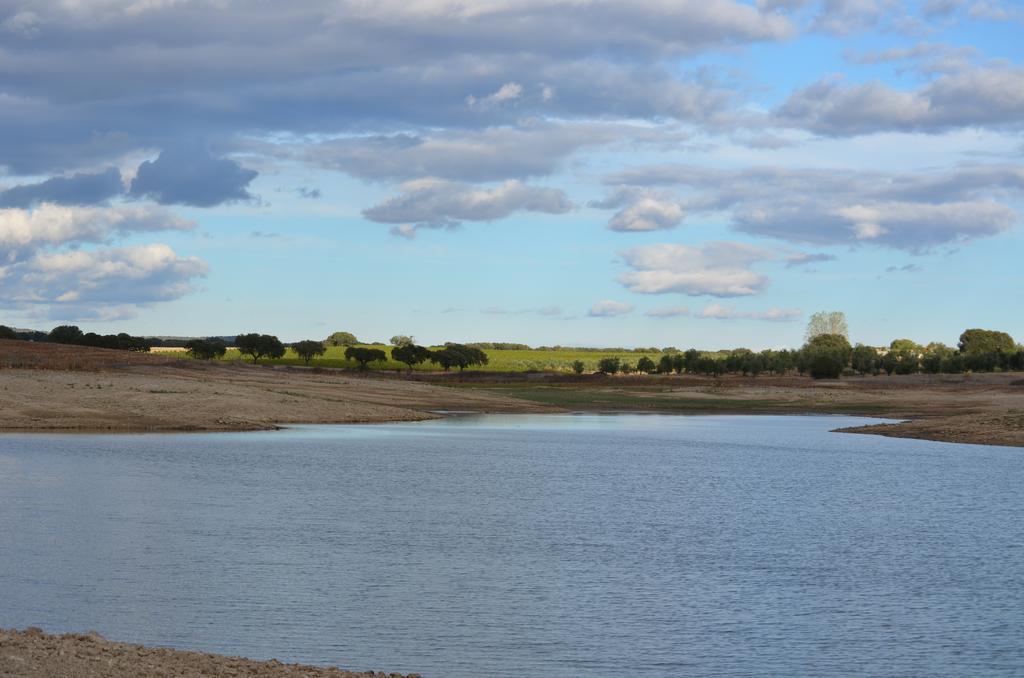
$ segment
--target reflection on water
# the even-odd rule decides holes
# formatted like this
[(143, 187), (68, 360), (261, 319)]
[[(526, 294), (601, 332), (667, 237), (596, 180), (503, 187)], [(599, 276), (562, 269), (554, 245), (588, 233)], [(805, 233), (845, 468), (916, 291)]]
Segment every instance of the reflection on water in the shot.
[(1024, 451), (827, 433), (860, 420), (834, 417), (689, 417), (623, 416), (470, 417), (412, 424), (316, 427), (243, 434), (115, 436), (0, 436), (0, 627), (38, 625), (52, 631), (96, 629), (110, 638), (267, 658), (422, 673), (430, 677), (510, 676), (821, 675), (1020, 675), (1024, 667)]

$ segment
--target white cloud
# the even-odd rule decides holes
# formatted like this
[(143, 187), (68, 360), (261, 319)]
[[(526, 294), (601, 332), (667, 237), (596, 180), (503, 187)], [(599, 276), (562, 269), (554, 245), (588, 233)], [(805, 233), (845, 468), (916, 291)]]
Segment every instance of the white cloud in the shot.
[(838, 77), (826, 78), (794, 92), (774, 114), (781, 125), (803, 128), (818, 134), (830, 136), (848, 136), (888, 131), (937, 133), (960, 127), (985, 127), (1018, 129), (1024, 125), (1024, 68), (998, 63), (982, 66), (961, 68), (941, 75), (919, 89), (910, 91), (897, 90), (880, 81), (846, 85)]
[(765, 311), (743, 312), (718, 304), (712, 304), (707, 306), (698, 313), (697, 317), (703, 319), (736, 320), (736, 319), (761, 320), (779, 322), (795, 321), (802, 316), (802, 311), (794, 309), (771, 308)]
[(512, 126), (491, 127), (481, 130), (442, 130), (419, 134), (402, 134), (389, 136), (349, 137), (321, 142), (302, 150), (299, 157), (317, 166), (339, 170), (367, 180), (408, 180), (426, 177), (477, 182), (545, 176), (560, 170), (564, 160), (578, 150), (603, 146), (631, 136), (650, 134), (648, 129), (623, 124), (586, 122), (573, 124), (547, 122), (531, 118)]
[(630, 314), (633, 310), (633, 306), (628, 303), (611, 300), (604, 300), (594, 304), (590, 309), (588, 313), (589, 317), (615, 317)]
[(193, 229), (195, 224), (164, 209), (150, 206), (84, 207), (69, 207), (45, 204), (35, 209), (0, 209), (0, 262), (15, 262), (43, 248), (52, 248), (85, 243), (100, 243), (130, 233)]
[(751, 270), (752, 265), (777, 258), (774, 253), (759, 247), (739, 242), (712, 242), (699, 247), (676, 244), (664, 244), (635, 247), (622, 253), (624, 261), (634, 270), (620, 275), (618, 279), (626, 288), (635, 293), (654, 294), (674, 293), (696, 296), (705, 295), (723, 297), (747, 296), (760, 293), (768, 284), (768, 278)]
[(472, 107), (486, 108), (522, 98), (523, 92), (523, 86), (515, 82), (509, 82), (501, 86), (496, 92), (479, 99), (472, 95), (467, 96), (467, 103)]
[(437, 179), (422, 179), (404, 183), (400, 187), (402, 194), (365, 210), (364, 215), (370, 220), (385, 223), (411, 225), (399, 230), (398, 234), (409, 237), (419, 228), (454, 228), (464, 221), (491, 221), (504, 218), (518, 211), (525, 211), (552, 214), (562, 214), (572, 209), (573, 205), (561, 190), (526, 185), (518, 181), (508, 181), (492, 188), (485, 188)]
[(192, 280), (207, 275), (208, 265), (194, 257), (180, 257), (166, 244), (151, 244), (120, 248), (55, 252), (40, 252), (31, 258), (6, 268), (3, 287), (0, 291), (0, 306), (43, 311), (50, 317), (99, 319), (117, 319), (130, 315), (134, 307), (178, 299), (193, 290)]
[(612, 230), (621, 231), (641, 231), (664, 230), (675, 228), (683, 220), (685, 213), (677, 202), (662, 200), (652, 196), (641, 197), (615, 214), (608, 223), (608, 227)]
[(952, 169), (911, 173), (862, 172), (827, 169), (790, 169), (778, 167), (760, 167), (731, 171), (679, 165), (664, 165), (630, 170), (609, 177), (607, 181), (623, 194), (657, 187), (663, 191), (674, 188), (682, 194), (676, 197), (689, 214), (730, 214), (734, 230), (793, 242), (823, 245), (854, 245), (867, 243), (914, 252), (925, 252), (941, 245), (994, 236), (1013, 228), (1021, 218), (1013, 207), (1024, 195), (1024, 168), (1011, 165), (974, 165)]
[(663, 307), (650, 310), (644, 315), (649, 317), (660, 318), (664, 318), (686, 316), (690, 315), (690, 308), (686, 306), (672, 306), (670, 307)]

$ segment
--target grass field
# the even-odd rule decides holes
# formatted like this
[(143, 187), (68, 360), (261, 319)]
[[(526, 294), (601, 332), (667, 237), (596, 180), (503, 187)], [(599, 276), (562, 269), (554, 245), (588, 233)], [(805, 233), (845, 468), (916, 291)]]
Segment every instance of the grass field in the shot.
[[(617, 352), (566, 349), (550, 350), (501, 350), (491, 349), (486, 351), (490, 363), (481, 367), (469, 368), (477, 371), (500, 372), (519, 372), (538, 371), (572, 372), (572, 365), (577, 360), (583, 361), (586, 372), (596, 371), (599, 360), (606, 357), (617, 357), (633, 365), (645, 354), (657, 363), (661, 356), (661, 352), (639, 353), (629, 351)], [(310, 362), (311, 367), (347, 368), (357, 368), (357, 362), (344, 359), (345, 347), (328, 347), (326, 354)], [(305, 365), (303, 361), (290, 348), (282, 359), (260, 360), (260, 364)], [(377, 370), (404, 370), (407, 366), (396, 361), (389, 360), (383, 363), (372, 363), (371, 368)], [(230, 361), (247, 360), (237, 350), (231, 349), (222, 360)], [(438, 371), (440, 367), (430, 362), (414, 367), (418, 371)], [(366, 347), (383, 349), (390, 356), (390, 346), (369, 345)], [(172, 355), (178, 354), (166, 351)], [(181, 356), (187, 355), (182, 351)]]

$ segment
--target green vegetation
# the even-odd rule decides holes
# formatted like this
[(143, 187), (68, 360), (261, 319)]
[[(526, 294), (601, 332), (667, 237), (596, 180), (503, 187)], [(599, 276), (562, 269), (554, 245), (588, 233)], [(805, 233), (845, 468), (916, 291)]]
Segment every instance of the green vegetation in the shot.
[(350, 346), (357, 345), (360, 343), (353, 333), (342, 331), (332, 333), (323, 343), (327, 346)]
[[(901, 375), (1024, 370), (1024, 349), (1006, 332), (973, 328), (962, 332), (957, 349), (935, 342), (923, 345), (906, 338), (894, 339), (885, 349), (860, 344), (851, 348), (842, 312), (814, 313), (807, 327), (808, 342), (800, 349), (753, 351), (745, 348), (711, 351), (674, 348), (570, 348), (558, 346), (533, 348), (509, 342), (452, 343), (431, 347), (419, 346), (411, 335), (395, 335), (385, 344), (360, 344), (351, 332), (333, 332), (325, 341), (305, 340), (286, 346), (275, 336), (255, 333), (202, 339), (167, 338), (168, 346), (183, 346), (182, 351), (194, 359), (251, 360), (255, 363), (369, 370), (448, 371), (452, 369), (509, 373), (540, 372), (574, 374), (684, 374), (714, 376), (733, 374), (754, 377), (764, 374), (783, 375), (794, 371), (817, 378), (837, 378), (854, 374), (873, 375), (882, 373)], [(67, 324), (55, 328), (49, 333), (0, 326), (0, 338), (45, 341), (142, 351), (161, 344), (160, 340), (120, 334), (100, 336)]]
[(354, 346), (350, 346), (345, 349), (344, 357), (348, 360), (352, 360), (358, 363), (359, 369), (363, 371), (367, 370), (370, 362), (383, 362), (387, 360), (387, 354), (384, 350), (372, 348)]
[(308, 365), (313, 358), (324, 355), (326, 349), (322, 342), (313, 340), (303, 340), (292, 344), (291, 349)]
[(802, 365), (814, 379), (828, 378), (837, 379), (851, 362), (852, 348), (845, 336), (838, 334), (819, 334), (809, 340), (801, 352), (801, 359)]
[(488, 364), (489, 360), (487, 355), (482, 349), (472, 346), (454, 343), (446, 343), (444, 348), (431, 352), (429, 360), (440, 365), (446, 372), (452, 367), (458, 367), (460, 371), (472, 366), (483, 366)]
[[(429, 349), (413, 344), (411, 338), (409, 342), (396, 345), (391, 352), (392, 359), (407, 365), (410, 373), (415, 366), (429, 361), (433, 354)], [(395, 342), (393, 337), (392, 342)]]
[(286, 351), (284, 345), (276, 336), (256, 333), (236, 335), (235, 344), (241, 355), (250, 357), (255, 365), (263, 357), (274, 359), (283, 357)]
[(188, 341), (185, 345), (185, 349), (193, 358), (205, 360), (210, 360), (223, 357), (225, 355), (227, 348), (223, 340), (219, 338), (209, 338), (207, 339), (195, 339)]

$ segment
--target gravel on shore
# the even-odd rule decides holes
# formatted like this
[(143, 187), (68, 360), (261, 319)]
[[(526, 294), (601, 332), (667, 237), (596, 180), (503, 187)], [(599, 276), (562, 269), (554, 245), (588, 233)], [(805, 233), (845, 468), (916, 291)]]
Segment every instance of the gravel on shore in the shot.
[(255, 661), (243, 658), (108, 641), (97, 633), (50, 635), (35, 627), (30, 627), (22, 631), (0, 628), (0, 678), (137, 678), (141, 676), (154, 677), (241, 676), (255, 678), (419, 678), (419, 674), (388, 673), (380, 671), (353, 672), (337, 668), (282, 663), (274, 659), (267, 661)]

